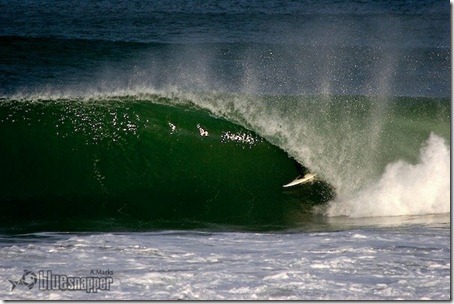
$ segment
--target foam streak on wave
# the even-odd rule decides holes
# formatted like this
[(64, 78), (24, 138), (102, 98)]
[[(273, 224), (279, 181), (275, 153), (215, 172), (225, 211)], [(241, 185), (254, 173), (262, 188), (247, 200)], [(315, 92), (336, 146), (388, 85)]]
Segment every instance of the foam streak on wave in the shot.
[(400, 160), (396, 162), (389, 164), (378, 182), (365, 187), (350, 197), (339, 198), (335, 201), (331, 202), (327, 212), (328, 216), (365, 217), (386, 216), (416, 215), (446, 213), (450, 213), (450, 152), (445, 140), (432, 133), (421, 150), (420, 162), (416, 164), (411, 164)]

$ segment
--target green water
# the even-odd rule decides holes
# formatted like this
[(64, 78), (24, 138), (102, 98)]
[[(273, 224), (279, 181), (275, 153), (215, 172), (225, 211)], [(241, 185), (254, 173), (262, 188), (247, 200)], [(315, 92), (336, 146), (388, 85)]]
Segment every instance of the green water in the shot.
[(282, 223), (286, 210), (301, 207), (293, 202), (302, 196), (309, 206), (326, 200), (329, 195), (324, 184), (316, 186), (316, 190), (303, 188), (296, 191), (284, 191), (282, 185), (290, 181), (298, 175), (294, 161), (281, 149), (272, 145), (255, 133), (222, 119), (212, 117), (205, 111), (158, 104), (147, 101), (124, 99), (100, 102), (64, 101), (20, 102), (14, 101), (4, 102), (0, 107), (0, 136), (3, 148), (0, 155), (1, 177), (0, 199), (3, 218), (7, 220), (34, 220), (101, 219), (118, 218), (126, 220), (199, 221), (235, 224)]
[[(361, 181), (379, 176), (389, 162), (401, 159), (417, 163), (419, 150), (431, 132), (449, 139), (449, 102), (445, 100), (400, 98), (378, 102), (365, 97), (313, 97), (307, 98), (274, 96), (262, 97), (200, 94), (197, 100), (156, 95), (91, 98), (4, 100), (0, 103), (0, 138), (2, 145), (0, 153), (0, 206), (4, 225), (10, 225), (18, 221), (34, 223), (50, 221), (68, 225), (72, 229), (82, 222), (103, 223), (121, 221), (130, 227), (145, 222), (165, 225), (195, 223), (213, 223), (235, 225), (284, 225), (297, 214), (310, 214), (312, 206), (324, 204), (346, 189), (345, 183), (359, 187)], [(294, 158), (321, 177), (317, 182), (289, 189), (281, 187), (299, 174)], [(353, 178), (349, 181), (344, 179), (350, 174)]]

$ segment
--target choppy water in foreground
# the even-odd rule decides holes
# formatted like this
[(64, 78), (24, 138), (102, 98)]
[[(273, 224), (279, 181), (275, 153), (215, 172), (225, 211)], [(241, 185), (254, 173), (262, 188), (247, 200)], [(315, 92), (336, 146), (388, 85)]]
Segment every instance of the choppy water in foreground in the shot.
[[(363, 222), (342, 221), (326, 226), (324, 231), (315, 226), (318, 231), (259, 232), (169, 231), (126, 233), (41, 233), (1, 237), (0, 257), (2, 261), (0, 295), (4, 299), (132, 299), (191, 300), (208, 299), (212, 300), (239, 299), (249, 300), (282, 299), (286, 300), (323, 299), (364, 299), (448, 300), (450, 296), (450, 239), (449, 218), (440, 216), (420, 218), (403, 217), (382, 219), (382, 224), (377, 223), (373, 226), (365, 226)], [(5, 279), (18, 280), (24, 269), (36, 272), (42, 270), (69, 276), (88, 276), (92, 270), (110, 271), (113, 282), (110, 289), (88, 294), (84, 291), (54, 291), (39, 290), (39, 281), (30, 291), (23, 285), (10, 292), (11, 284)]]

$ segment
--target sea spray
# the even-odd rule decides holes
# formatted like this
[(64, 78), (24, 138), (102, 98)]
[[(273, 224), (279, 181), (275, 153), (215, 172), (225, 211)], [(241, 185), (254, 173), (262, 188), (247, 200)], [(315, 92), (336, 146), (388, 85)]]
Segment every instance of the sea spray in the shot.
[[(249, 96), (217, 97), (209, 96), (204, 98), (192, 96), (198, 105), (209, 108), (213, 112), (238, 122), (256, 131), (273, 143), (283, 149), (322, 179), (334, 186), (337, 198), (329, 204), (325, 215), (357, 217), (436, 214), (449, 212), (449, 134), (449, 104), (447, 100), (408, 98), (341, 96), (325, 96), (293, 97), (271, 96), (260, 98)], [(319, 206), (315, 208), (316, 213), (326, 208)]]
[(336, 188), (337, 194), (350, 195), (380, 177), (388, 164), (400, 160), (414, 162), (418, 160), (420, 147), (432, 132), (449, 140), (449, 101), (444, 99), (413, 98), (407, 97), (341, 96), (324, 95), (302, 96), (262, 96), (231, 94), (183, 94), (179, 101), (184, 100), (199, 107), (205, 108), (214, 114), (228, 119), (255, 131), (272, 143), (278, 146)]
[(450, 209), (450, 150), (445, 140), (432, 133), (421, 149), (420, 159), (418, 163), (414, 164), (401, 160), (389, 164), (380, 179), (370, 184), (348, 197), (340, 197), (330, 203), (327, 212), (328, 216), (367, 217), (386, 216), (419, 215), (449, 213)]

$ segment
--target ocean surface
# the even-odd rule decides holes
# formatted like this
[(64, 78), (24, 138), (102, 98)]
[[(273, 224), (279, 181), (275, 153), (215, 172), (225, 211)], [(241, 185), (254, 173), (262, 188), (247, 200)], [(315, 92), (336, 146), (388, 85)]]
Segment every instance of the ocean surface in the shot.
[[(139, 1), (0, 1), (0, 278), (0, 299), (158, 300), (269, 300), (393, 300), (451, 300), (450, 148), (451, 144), (451, 46), (450, 5), (448, 1)], [(317, 179), (291, 188), (282, 187), (300, 175), (311, 171)]]

